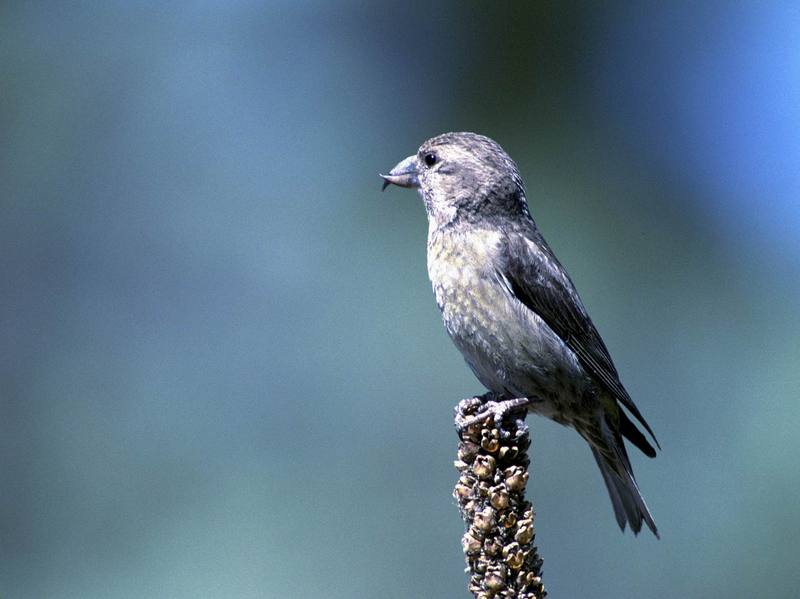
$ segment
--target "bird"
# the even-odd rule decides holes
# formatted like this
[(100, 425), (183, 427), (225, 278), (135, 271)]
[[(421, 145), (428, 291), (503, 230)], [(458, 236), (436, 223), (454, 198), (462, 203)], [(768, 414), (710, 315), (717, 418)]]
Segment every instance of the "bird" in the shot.
[(517, 165), (494, 139), (471, 132), (449, 132), (427, 139), (415, 154), (402, 160), (383, 177), (383, 191), (390, 185), (417, 189), (424, 204), (428, 221), (427, 270), (446, 331), (479, 381), (497, 398), (489, 409), (496, 419), (521, 408), (572, 428), (587, 442), (601, 472), (620, 529), (624, 532), (626, 524), (638, 535), (644, 522), (658, 539), (658, 529), (637, 485), (623, 437), (649, 457), (655, 457), (657, 451), (633, 420), (645, 429), (653, 443), (661, 449), (653, 432), (621, 382), (618, 372), (570, 277), (545, 240), (530, 213), (524, 184)]

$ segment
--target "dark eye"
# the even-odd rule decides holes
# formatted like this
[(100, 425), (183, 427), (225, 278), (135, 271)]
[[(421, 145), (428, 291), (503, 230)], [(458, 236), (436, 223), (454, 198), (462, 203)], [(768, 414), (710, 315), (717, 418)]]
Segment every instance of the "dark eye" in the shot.
[(438, 158), (435, 153), (426, 153), (423, 158), (424, 162), (426, 166), (431, 167), (438, 161)]

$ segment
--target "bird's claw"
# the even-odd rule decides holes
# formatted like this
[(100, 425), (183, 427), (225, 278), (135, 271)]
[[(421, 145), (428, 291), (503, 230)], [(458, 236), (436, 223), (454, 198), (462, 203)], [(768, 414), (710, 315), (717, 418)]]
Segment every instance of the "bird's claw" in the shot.
[(489, 400), (484, 404), (482, 409), (477, 414), (467, 415), (467, 416), (460, 414), (456, 417), (456, 426), (459, 436), (470, 427), (477, 424), (485, 422), (491, 417), (496, 427), (501, 428), (505, 417), (511, 413), (516, 412), (527, 412), (527, 407), (532, 403), (530, 399), (526, 398), (515, 398), (499, 401)]

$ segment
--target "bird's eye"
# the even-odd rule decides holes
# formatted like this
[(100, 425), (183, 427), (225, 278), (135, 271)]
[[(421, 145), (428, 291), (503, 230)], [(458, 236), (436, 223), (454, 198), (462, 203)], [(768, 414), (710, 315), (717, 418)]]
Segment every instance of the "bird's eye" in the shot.
[(438, 161), (438, 158), (435, 153), (426, 153), (423, 158), (424, 162), (426, 166), (431, 167)]

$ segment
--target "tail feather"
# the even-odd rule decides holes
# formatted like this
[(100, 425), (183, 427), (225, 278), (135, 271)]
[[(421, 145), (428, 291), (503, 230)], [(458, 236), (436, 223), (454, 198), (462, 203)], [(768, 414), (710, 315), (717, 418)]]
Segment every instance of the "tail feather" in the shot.
[(653, 458), (656, 456), (656, 451), (643, 434), (632, 422), (627, 416), (624, 411), (620, 409), (619, 413), (620, 433), (647, 456)]
[(602, 475), (611, 500), (617, 522), (623, 531), (627, 522), (635, 534), (640, 533), (643, 521), (658, 539), (660, 538), (653, 518), (639, 490), (620, 434), (611, 430), (603, 417), (601, 430), (592, 435), (583, 435), (589, 443)]
[(592, 446), (592, 451), (602, 474), (612, 503), (618, 525), (624, 531), (627, 522), (635, 534), (640, 533), (643, 521), (658, 539), (660, 537), (656, 525), (650, 512), (640, 493), (632, 474), (624, 471), (622, 476), (618, 475), (600, 453)]
[(622, 498), (612, 477), (613, 473), (605, 466), (602, 457), (595, 448), (591, 447), (592, 452), (598, 464), (610, 497), (614, 511), (616, 520), (620, 528), (624, 531), (628, 517), (623, 502)]

